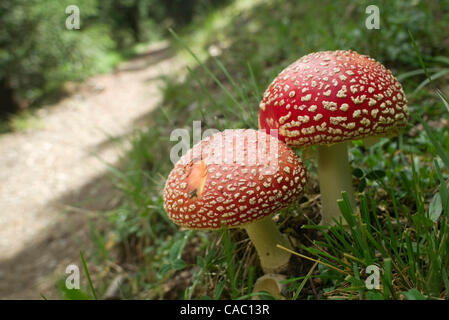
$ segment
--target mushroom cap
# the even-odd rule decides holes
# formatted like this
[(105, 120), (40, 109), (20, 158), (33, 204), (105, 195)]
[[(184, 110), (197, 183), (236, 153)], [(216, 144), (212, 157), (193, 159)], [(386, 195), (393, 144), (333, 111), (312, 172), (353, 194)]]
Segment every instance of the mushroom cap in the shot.
[(223, 226), (232, 227), (240, 227), (271, 214), (295, 201), (300, 195), (307, 180), (306, 173), (300, 158), (283, 143), (274, 137), (264, 132), (250, 129), (239, 129), (220, 132), (201, 141), (180, 158), (169, 175), (164, 190), (164, 207), (170, 219), (179, 225), (191, 229), (219, 229)]
[(406, 126), (408, 117), (407, 101), (401, 85), (388, 69), (378, 62), (371, 58), (353, 51), (340, 51), (325, 51), (308, 54), (287, 67), (275, 78), (266, 91), (260, 104), (259, 121), (259, 127), (269, 132), (270, 129), (279, 129), (279, 139), (293, 146), (328, 145), (348, 140), (360, 139), (370, 136), (388, 136), (395, 135)]

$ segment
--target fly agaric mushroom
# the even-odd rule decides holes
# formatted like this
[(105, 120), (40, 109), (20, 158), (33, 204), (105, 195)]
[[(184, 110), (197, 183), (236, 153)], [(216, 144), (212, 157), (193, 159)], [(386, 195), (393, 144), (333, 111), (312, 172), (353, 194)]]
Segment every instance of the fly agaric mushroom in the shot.
[(187, 152), (175, 165), (168, 177), (164, 191), (164, 207), (170, 219), (176, 224), (189, 229), (219, 229), (223, 226), (230, 228), (240, 227), (246, 230), (256, 249), (264, 272), (278, 272), (288, 265), (290, 253), (276, 247), (277, 243), (289, 246), (269, 215), (288, 205), (299, 197), (306, 182), (306, 173), (300, 158), (282, 142), (262, 131), (238, 129), (240, 130), (226, 130), (204, 139)]
[(324, 51), (309, 54), (301, 58), (283, 70), (268, 87), (260, 104), (259, 127), (266, 130), (279, 129), (279, 139), (294, 147), (308, 147), (317, 144), (319, 178), (322, 208), (322, 225), (333, 224), (333, 219), (340, 215), (337, 199), (341, 198), (341, 192), (346, 191), (350, 200), (352, 208), (356, 209), (352, 186), (352, 180), (347, 151), (347, 141), (372, 137), (393, 136), (406, 126), (408, 117), (407, 101), (401, 85), (388, 69), (371, 58), (353, 51)]

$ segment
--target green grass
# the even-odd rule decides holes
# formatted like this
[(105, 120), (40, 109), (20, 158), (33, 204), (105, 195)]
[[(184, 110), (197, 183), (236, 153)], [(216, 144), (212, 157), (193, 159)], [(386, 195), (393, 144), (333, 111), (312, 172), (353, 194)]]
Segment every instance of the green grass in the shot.
[[(255, 280), (262, 274), (256, 255), (244, 232), (240, 230), (206, 232), (181, 230), (169, 221), (163, 209), (162, 192), (166, 178), (172, 167), (169, 157), (170, 148), (178, 141), (169, 141), (172, 129), (184, 127), (192, 130), (192, 121), (201, 120), (205, 128), (256, 128), (258, 107), (261, 95), (275, 75), (287, 65), (306, 53), (317, 50), (352, 49), (372, 56), (393, 70), (404, 85), (412, 116), (408, 127), (397, 138), (383, 139), (368, 149), (361, 141), (354, 141), (350, 153), (354, 184), (357, 188), (358, 210), (352, 213), (346, 198), (339, 204), (348, 226), (319, 227), (319, 203), (316, 165), (313, 160), (306, 161), (309, 177), (309, 183), (302, 199), (279, 214), (279, 228), (294, 241), (295, 249), (302, 257), (285, 282), (288, 299), (446, 299), (449, 285), (449, 252), (446, 244), (449, 231), (448, 151), (449, 147), (447, 85), (446, 62), (449, 52), (440, 42), (448, 31), (449, 8), (442, 2), (438, 17), (434, 17), (436, 2), (418, 2), (413, 5), (400, 1), (383, 1), (378, 4), (382, 13), (381, 30), (364, 30), (364, 9), (368, 3), (363, 1), (336, 6), (332, 1), (324, 1), (318, 8), (313, 1), (305, 1), (300, 5), (268, 0), (240, 10), (236, 4), (222, 10), (231, 10), (233, 14), (226, 18), (215, 12), (185, 32), (173, 32), (173, 41), (191, 57), (186, 77), (181, 81), (176, 77), (165, 79), (164, 98), (159, 109), (154, 112), (148, 125), (149, 129), (141, 132), (132, 139), (132, 149), (123, 158), (120, 169), (110, 168), (118, 187), (123, 193), (123, 205), (108, 214), (109, 230), (114, 233), (117, 254), (101, 254), (105, 261), (126, 267), (131, 276), (123, 291), (123, 298), (230, 299), (250, 298)], [(380, 290), (370, 290), (365, 288), (366, 268), (371, 264), (380, 268)], [(207, 53), (211, 45), (223, 47), (219, 56), (213, 58)], [(409, 30), (415, 39), (410, 41)], [(109, 282), (106, 276), (99, 281)]]

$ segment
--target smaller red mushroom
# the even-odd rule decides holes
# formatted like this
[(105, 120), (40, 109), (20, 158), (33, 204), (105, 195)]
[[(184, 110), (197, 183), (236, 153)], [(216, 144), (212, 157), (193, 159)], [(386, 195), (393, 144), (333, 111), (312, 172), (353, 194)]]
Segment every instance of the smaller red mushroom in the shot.
[(230, 228), (242, 227), (246, 230), (256, 249), (264, 272), (278, 272), (288, 264), (291, 254), (276, 247), (277, 243), (290, 247), (286, 238), (279, 232), (270, 215), (298, 199), (306, 182), (306, 172), (299, 157), (282, 142), (272, 136), (261, 131), (240, 129), (238, 130), (225, 130), (201, 141), (192, 148), (178, 161), (168, 177), (164, 191), (164, 206), (169, 218), (176, 224), (189, 229), (219, 229), (223, 226)]

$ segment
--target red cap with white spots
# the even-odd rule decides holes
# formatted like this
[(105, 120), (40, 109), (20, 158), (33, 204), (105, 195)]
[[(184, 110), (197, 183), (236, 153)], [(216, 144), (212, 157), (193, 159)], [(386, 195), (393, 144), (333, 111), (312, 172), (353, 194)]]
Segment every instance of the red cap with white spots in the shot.
[(179, 225), (191, 229), (218, 229), (223, 226), (232, 227), (240, 227), (271, 214), (291, 203), (299, 197), (306, 182), (306, 173), (300, 158), (283, 143), (274, 137), (261, 131), (241, 129), (237, 130), (226, 130), (203, 140), (192, 148), (178, 161), (168, 177), (164, 191), (164, 206), (169, 218)]
[(407, 101), (401, 85), (388, 69), (371, 58), (353, 51), (324, 51), (310, 54), (301, 58), (282, 71), (274, 80), (266, 91), (260, 104), (259, 127), (266, 130), (279, 129), (279, 138), (289, 145), (300, 146), (305, 146), (317, 144), (329, 145), (347, 140), (359, 139), (371, 136), (387, 136), (396, 134), (406, 126), (408, 117)]

